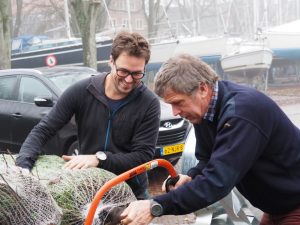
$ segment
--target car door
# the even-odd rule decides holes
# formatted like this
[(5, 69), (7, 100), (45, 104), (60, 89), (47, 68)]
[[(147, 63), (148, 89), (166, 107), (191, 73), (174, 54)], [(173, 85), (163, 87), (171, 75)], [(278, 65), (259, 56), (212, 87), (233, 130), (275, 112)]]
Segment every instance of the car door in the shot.
[(18, 91), (17, 101), (15, 103), (13, 109), (12, 132), (12, 140), (15, 147), (19, 149), (32, 129), (41, 119), (44, 116), (51, 110), (51, 107), (38, 107), (34, 102), (34, 98), (38, 96), (45, 96), (55, 98), (54, 94), (41, 80), (33, 76), (21, 75), (20, 78), (20, 83)]
[(13, 143), (12, 132), (12, 115), (13, 113), (12, 108), (14, 101), (15, 103), (16, 97), (17, 75), (15, 76), (5, 75), (7, 76), (0, 76), (0, 150), (1, 152), (5, 152), (8, 150), (12, 152), (14, 152), (13, 146), (12, 141)]

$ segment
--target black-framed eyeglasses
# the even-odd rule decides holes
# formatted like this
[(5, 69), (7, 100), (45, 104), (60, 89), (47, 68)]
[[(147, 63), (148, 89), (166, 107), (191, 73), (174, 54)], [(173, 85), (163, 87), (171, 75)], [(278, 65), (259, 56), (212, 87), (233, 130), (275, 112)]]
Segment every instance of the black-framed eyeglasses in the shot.
[(132, 72), (124, 68), (117, 68), (116, 64), (114, 64), (116, 68), (116, 72), (119, 77), (125, 78), (130, 75), (131, 75), (131, 77), (135, 80), (139, 80), (143, 78), (145, 74), (145, 72), (143, 71), (132, 71)]

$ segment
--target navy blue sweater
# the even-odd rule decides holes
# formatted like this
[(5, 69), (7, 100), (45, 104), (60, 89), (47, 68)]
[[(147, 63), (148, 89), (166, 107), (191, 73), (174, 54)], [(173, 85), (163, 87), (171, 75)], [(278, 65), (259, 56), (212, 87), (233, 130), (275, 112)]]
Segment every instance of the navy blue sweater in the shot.
[(201, 124), (194, 125), (197, 142), (196, 147), (196, 157), (199, 161), (198, 165), (190, 170), (187, 174), (194, 179), (189, 183), (164, 195), (155, 197), (155, 200), (162, 204), (164, 209), (164, 214), (186, 214), (205, 207), (219, 200), (228, 194), (235, 186), (253, 205), (265, 212), (273, 214), (285, 213), (300, 205), (300, 131), (288, 118), (275, 102), (262, 93), (250, 88), (225, 81), (219, 81), (219, 89), (216, 112), (213, 123), (204, 119)]

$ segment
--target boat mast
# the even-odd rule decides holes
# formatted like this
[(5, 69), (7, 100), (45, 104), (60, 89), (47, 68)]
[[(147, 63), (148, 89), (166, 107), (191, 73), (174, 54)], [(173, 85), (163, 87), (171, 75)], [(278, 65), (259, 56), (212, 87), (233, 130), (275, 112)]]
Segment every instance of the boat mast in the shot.
[(131, 19), (130, 4), (130, 0), (126, 0), (127, 8), (128, 17), (128, 21), (129, 31), (132, 32)]
[(282, 23), (282, 4), (281, 0), (278, 0), (278, 4), (277, 2), (278, 6), (278, 19), (279, 21), (278, 20), (280, 26)]
[(191, 4), (192, 6), (192, 35), (195, 36), (196, 36), (196, 29), (197, 31), (196, 26), (196, 18), (195, 13), (196, 15), (195, 10), (196, 6), (195, 5), (195, 0), (193, 0)]
[(296, 3), (296, 15), (299, 20), (300, 17), (300, 7), (299, 0), (297, 0)]
[(66, 27), (66, 34), (68, 39), (72, 38), (71, 37), (71, 32), (70, 28), (69, 15), (68, 0), (64, 0), (64, 12)]
[(107, 5), (106, 0), (103, 1), (105, 10), (107, 13), (109, 20), (109, 22), (113, 30), (114, 34), (116, 34), (116, 29), (115, 25), (112, 20), (112, 18)]
[(257, 30), (258, 26), (259, 16), (258, 7), (257, 0), (253, 0), (253, 30), (254, 38), (257, 33)]
[[(167, 24), (169, 28), (171, 35), (172, 38), (175, 38), (175, 35), (173, 33), (170, 21), (166, 10), (164, 5), (160, 5), (162, 6), (162, 9), (167, 21)], [(177, 34), (178, 36), (178, 32), (177, 30)]]
[(219, 19), (221, 20), (223, 29), (223, 34), (226, 34), (227, 36), (228, 30), (229, 19), (230, 17), (232, 4), (233, 2), (233, 0), (229, 2), (228, 10), (227, 21), (225, 21), (223, 13), (220, 6), (222, 4), (218, 1), (220, 0), (216, 0), (215, 2), (215, 6), (216, 10), (217, 19), (218, 33), (220, 30), (220, 26)]
[(268, 30), (268, 25), (269, 27), (268, 22), (268, 4), (267, 0), (264, 0), (264, 20), (263, 18), (264, 24), (264, 29), (267, 30)]

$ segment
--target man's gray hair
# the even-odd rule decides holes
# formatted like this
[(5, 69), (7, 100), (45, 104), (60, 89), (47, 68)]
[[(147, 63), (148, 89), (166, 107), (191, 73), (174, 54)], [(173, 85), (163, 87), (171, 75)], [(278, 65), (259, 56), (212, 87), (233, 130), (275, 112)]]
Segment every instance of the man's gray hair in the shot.
[(187, 54), (180, 54), (169, 59), (164, 63), (158, 73), (156, 74), (154, 91), (158, 96), (163, 97), (165, 90), (170, 89), (176, 92), (186, 94), (191, 96), (201, 83), (205, 83), (211, 87), (213, 87), (218, 78), (217, 74), (204, 62), (198, 58)]

